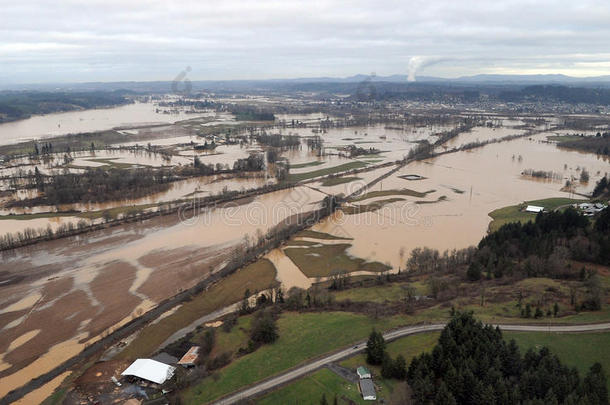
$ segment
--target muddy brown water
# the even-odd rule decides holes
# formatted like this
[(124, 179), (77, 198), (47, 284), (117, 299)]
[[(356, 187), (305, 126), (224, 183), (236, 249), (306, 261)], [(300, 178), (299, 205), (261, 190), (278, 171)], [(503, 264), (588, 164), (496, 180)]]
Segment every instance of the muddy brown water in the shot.
[[(207, 275), (222, 266), (230, 256), (237, 253), (246, 236), (252, 240), (275, 225), (297, 213), (316, 209), (324, 194), (304, 187), (265, 194), (247, 201), (209, 210), (196, 217), (161, 216), (139, 224), (129, 224), (79, 237), (67, 238), (5, 253), (0, 264), (0, 271), (25, 277), (17, 283), (0, 286), (0, 310), (9, 309), (4, 315), (14, 313), (18, 320), (8, 317), (0, 332), (0, 376), (2, 380), (0, 396), (48, 370), (77, 353), (87, 344), (150, 308), (160, 301), (194, 285)], [(9, 349), (11, 341), (22, 339), (34, 330), (42, 331), (17, 347)]]
[[(561, 191), (564, 181), (578, 176), (584, 166), (592, 177), (586, 185), (577, 181), (576, 192), (589, 193), (597, 180), (610, 170), (610, 164), (596, 155), (558, 149), (555, 145), (541, 142), (546, 136), (540, 135), (529, 139), (521, 139), (490, 145), (467, 152), (447, 154), (436, 158), (410, 164), (391, 177), (374, 186), (372, 191), (408, 188), (419, 192), (437, 190), (423, 198), (399, 196), (406, 200), (388, 205), (379, 211), (354, 215), (344, 215), (339, 213), (315, 226), (314, 230), (331, 233), (341, 232), (354, 238), (349, 252), (355, 256), (390, 264), (395, 268), (402, 267), (412, 248), (425, 246), (441, 250), (467, 247), (477, 243), (486, 232), (491, 219), (487, 214), (495, 209), (520, 203), (524, 201), (554, 197), (583, 198), (577, 195)], [(550, 182), (535, 181), (520, 174), (525, 168), (556, 171), (562, 175), (562, 181)], [(422, 175), (425, 180), (409, 181), (399, 177), (408, 174)], [(435, 201), (442, 196), (446, 196), (446, 201)], [(400, 252), (402, 247), (405, 253), (401, 259)], [(427, 204), (415, 204), (424, 200)]]
[[(0, 124), (0, 145), (9, 144), (40, 138), (48, 138), (67, 134), (97, 131), (111, 129), (115, 127), (169, 123), (192, 118), (198, 115), (186, 114), (183, 110), (176, 114), (165, 114), (155, 112), (158, 107), (151, 103), (137, 103), (110, 108), (96, 109), (33, 116), (27, 119)], [(202, 113), (201, 117), (210, 113)]]

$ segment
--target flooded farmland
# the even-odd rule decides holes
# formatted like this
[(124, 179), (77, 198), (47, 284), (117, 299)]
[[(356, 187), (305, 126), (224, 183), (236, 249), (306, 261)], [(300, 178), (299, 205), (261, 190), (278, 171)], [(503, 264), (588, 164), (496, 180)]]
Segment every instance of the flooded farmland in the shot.
[[(218, 208), (191, 218), (172, 216), (158, 217), (143, 224), (130, 224), (81, 237), (75, 237), (46, 243), (4, 254), (0, 269), (3, 285), (2, 301), (0, 305), (2, 369), (2, 394), (26, 382), (39, 373), (44, 373), (60, 362), (79, 352), (87, 343), (147, 310), (160, 301), (192, 286), (220, 267), (233, 254), (238, 253), (246, 235), (252, 240), (291, 215), (315, 209), (324, 195), (309, 188), (298, 188), (264, 195), (222, 208)], [(17, 347), (11, 347), (10, 343), (20, 338), (24, 341)], [(23, 302), (21, 297), (30, 297)]]
[[(164, 113), (152, 103), (138, 102), (122, 106), (102, 109), (94, 109), (36, 116), (22, 120), (0, 124), (0, 145), (19, 142), (33, 139), (48, 138), (68, 134), (106, 130), (117, 127), (151, 125), (167, 123), (193, 118), (193, 114), (188, 114), (181, 110), (171, 114)], [(200, 116), (211, 115), (208, 113), (201, 113)]]
[[(277, 166), (290, 162), (289, 176), (308, 183), (293, 188), (245, 198), (192, 215), (192, 210), (121, 225), (75, 237), (63, 238), (5, 252), (0, 267), (0, 358), (1, 396), (80, 352), (87, 345), (180, 292), (191, 287), (223, 267), (242, 247), (293, 215), (317, 209), (326, 195), (350, 195), (389, 172), (423, 141), (434, 143), (438, 135), (455, 127), (448, 125), (401, 127), (378, 125), (337, 128), (274, 128), (269, 132), (301, 137), (299, 146), (279, 151), (277, 163), (268, 163), (265, 170), (246, 175), (229, 173), (198, 176), (173, 181), (166, 190), (141, 197), (112, 201), (1, 208), (0, 234), (22, 232), (27, 228), (58, 227), (68, 222), (101, 222), (100, 215), (89, 217), (85, 214), (132, 207), (154, 211), (167, 204), (191, 201), (228, 192), (254, 189), (280, 182), (273, 173)], [(495, 142), (506, 136), (527, 134), (523, 120), (502, 118), (503, 126), (490, 127), (477, 126), (449, 140), (441, 149), (451, 152), (407, 164), (343, 205), (335, 214), (312, 227), (313, 235), (292, 237), (286, 244), (263, 255), (276, 269), (276, 278), (287, 291), (293, 287), (306, 288), (341, 271), (359, 276), (402, 269), (411, 249), (424, 246), (440, 250), (461, 248), (476, 244), (488, 229), (491, 210), (529, 200), (553, 197), (579, 197), (590, 193), (596, 182), (610, 170), (608, 161), (591, 154), (560, 149), (546, 138), (555, 133), (551, 131), (462, 151), (452, 150), (473, 142)], [(269, 147), (255, 141), (254, 132), (239, 141), (193, 135), (193, 131), (205, 124), (193, 121), (157, 128), (126, 130), (125, 141), (112, 146), (125, 149), (74, 152), (70, 163), (39, 165), (43, 173), (59, 170), (86, 170), (90, 168), (179, 168), (192, 166), (196, 158), (205, 165), (227, 167), (253, 154), (265, 155)], [(20, 169), (22, 173), (37, 167), (25, 157), (3, 173), (8, 176)], [(146, 142), (128, 140), (143, 131), (150, 135), (153, 153), (140, 149)], [(12, 193), (14, 199), (33, 198), (39, 194), (32, 188)], [(554, 172), (552, 179), (540, 180), (527, 175), (531, 171)], [(307, 140), (319, 136), (324, 146), (316, 150), (308, 148)], [(300, 117), (314, 124), (325, 118), (318, 113)], [(362, 148), (366, 154), (350, 158), (347, 152), (352, 147)], [(195, 145), (219, 141), (213, 149), (195, 149)], [(27, 214), (64, 213), (60, 216), (27, 218)], [(578, 181), (584, 168), (591, 175), (588, 182)], [(563, 187), (567, 180), (574, 185), (568, 190)], [(343, 171), (359, 170), (342, 178)], [(284, 115), (280, 120), (291, 120), (294, 115)], [(338, 177), (315, 181), (330, 174)], [(26, 214), (25, 220), (9, 216)]]

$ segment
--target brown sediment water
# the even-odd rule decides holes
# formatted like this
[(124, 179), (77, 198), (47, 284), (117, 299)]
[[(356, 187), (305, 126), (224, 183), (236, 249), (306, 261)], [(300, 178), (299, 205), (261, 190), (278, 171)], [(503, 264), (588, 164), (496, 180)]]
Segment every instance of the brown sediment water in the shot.
[[(476, 244), (486, 232), (491, 219), (487, 214), (495, 209), (520, 203), (524, 201), (555, 197), (583, 198), (560, 190), (564, 183), (534, 181), (521, 175), (523, 169), (550, 170), (561, 173), (565, 180), (575, 178), (584, 166), (590, 174), (591, 178), (588, 184), (577, 183), (576, 190), (585, 193), (590, 191), (596, 182), (610, 167), (607, 162), (594, 155), (559, 149), (554, 145), (543, 142), (545, 135), (538, 135), (528, 139), (521, 139), (489, 145), (466, 152), (451, 153), (435, 158), (409, 164), (394, 175), (375, 185), (370, 191), (375, 191), (407, 188), (422, 192), (429, 190), (437, 190), (423, 198), (400, 196), (406, 200), (386, 205), (380, 211), (351, 215), (337, 214), (314, 226), (314, 230), (333, 234), (340, 231), (354, 238), (349, 253), (367, 260), (391, 264), (394, 268), (403, 267), (410, 251), (416, 247), (428, 247), (440, 250), (462, 248)], [(416, 174), (427, 178), (419, 181), (408, 181), (400, 177), (408, 174)], [(446, 196), (446, 201), (437, 201), (441, 196)], [(401, 248), (406, 252), (400, 255)]]
[[(10, 391), (21, 386), (26, 382), (37, 376), (45, 373), (51, 370), (63, 361), (79, 353), (84, 348), (84, 344), (79, 343), (79, 336), (51, 347), (45, 354), (37, 358), (36, 361), (12, 374), (2, 377), (2, 384), (0, 384), (0, 397), (4, 396)], [(41, 395), (46, 395), (45, 398), (56, 388), (63, 379), (61, 379), (51, 390), (47, 389), (42, 391)], [(0, 363), (0, 368), (5, 364)], [(62, 374), (65, 376), (70, 372)], [(21, 402), (25, 404), (29, 402)], [(25, 396), (22, 401), (26, 398)]]
[(288, 256), (286, 256), (281, 248), (277, 248), (268, 253), (265, 257), (273, 264), (277, 272), (276, 278), (281, 284), (283, 289), (287, 291), (294, 287), (306, 289), (311, 286), (312, 282), (308, 277), (304, 275), (301, 271)]
[(16, 401), (15, 404), (20, 405), (28, 405), (32, 404), (41, 403), (50, 396), (71, 373), (70, 371), (66, 371), (46, 384), (39, 388), (30, 392), (22, 398)]
[(156, 106), (152, 103), (135, 103), (111, 108), (93, 109), (35, 116), (22, 120), (0, 124), (0, 144), (9, 144), (39, 138), (47, 138), (74, 133), (91, 132), (110, 129), (117, 127), (165, 123), (170, 123), (194, 117), (190, 114), (186, 114), (182, 111), (177, 114), (164, 114), (156, 112)]
[[(8, 343), (0, 345), (0, 351), (3, 361), (0, 373), (6, 392), (23, 384), (79, 352), (86, 341), (90, 341), (126, 322), (162, 300), (194, 285), (229, 258), (233, 250), (243, 245), (246, 235), (251, 240), (295, 214), (317, 209), (324, 194), (305, 187), (297, 187), (267, 194), (206, 210), (197, 216), (180, 217), (176, 215), (157, 217), (139, 224), (128, 224), (78, 237), (42, 243), (26, 249), (19, 249), (5, 254), (0, 265), (0, 272), (22, 275), (23, 280), (0, 286), (0, 308), (9, 308), (12, 312), (32, 308), (22, 322), (8, 329), (0, 329), (0, 342), (9, 342), (36, 329), (42, 329), (39, 333), (15, 349), (8, 351)], [(31, 295), (28, 299), (18, 303), (19, 297)]]

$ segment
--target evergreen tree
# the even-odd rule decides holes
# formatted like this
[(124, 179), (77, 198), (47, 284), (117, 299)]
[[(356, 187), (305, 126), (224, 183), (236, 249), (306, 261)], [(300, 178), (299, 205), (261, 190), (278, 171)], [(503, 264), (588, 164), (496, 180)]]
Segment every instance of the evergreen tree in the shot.
[(385, 340), (382, 334), (374, 329), (371, 333), (367, 342), (366, 352), (367, 356), (367, 363), (374, 365), (379, 365), (382, 363), (386, 346)]
[(400, 354), (399, 354), (394, 361), (393, 368), (393, 377), (399, 380), (402, 380), (406, 378), (407, 369), (406, 366), (406, 361), (404, 357)]

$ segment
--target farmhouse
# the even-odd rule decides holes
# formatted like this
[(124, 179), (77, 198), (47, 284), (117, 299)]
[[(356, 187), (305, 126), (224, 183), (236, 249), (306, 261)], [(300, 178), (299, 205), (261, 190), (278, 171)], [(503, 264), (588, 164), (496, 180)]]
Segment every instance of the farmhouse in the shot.
[(364, 379), (361, 379), (359, 382), (361, 392), (364, 400), (376, 400), (376, 394), (374, 385), (372, 379), (368, 378)]

